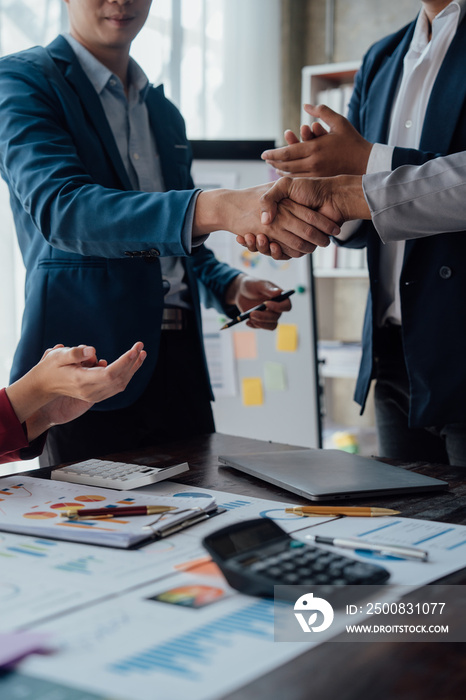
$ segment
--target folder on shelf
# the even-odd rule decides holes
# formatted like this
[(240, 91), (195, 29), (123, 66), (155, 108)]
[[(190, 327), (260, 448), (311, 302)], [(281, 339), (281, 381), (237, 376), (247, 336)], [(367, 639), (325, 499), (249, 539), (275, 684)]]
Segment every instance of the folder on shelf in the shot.
[(362, 351), (362, 346), (360, 342), (348, 342), (333, 340), (320, 340), (318, 343), (318, 352), (319, 360), (323, 363), (321, 367), (322, 376), (327, 377), (356, 377), (358, 372)]

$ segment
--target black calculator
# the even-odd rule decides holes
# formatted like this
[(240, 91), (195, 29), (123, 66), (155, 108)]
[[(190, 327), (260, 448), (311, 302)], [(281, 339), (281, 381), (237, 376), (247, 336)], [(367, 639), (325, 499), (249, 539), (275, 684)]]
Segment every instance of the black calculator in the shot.
[(385, 583), (391, 574), (382, 566), (363, 562), (326, 550), (306, 544), (291, 537), (275, 522), (269, 519), (259, 518), (237, 523), (214, 532), (203, 539), (203, 544), (232, 587), (245, 594), (270, 597), (274, 597), (274, 586), (291, 586), (376, 585)]

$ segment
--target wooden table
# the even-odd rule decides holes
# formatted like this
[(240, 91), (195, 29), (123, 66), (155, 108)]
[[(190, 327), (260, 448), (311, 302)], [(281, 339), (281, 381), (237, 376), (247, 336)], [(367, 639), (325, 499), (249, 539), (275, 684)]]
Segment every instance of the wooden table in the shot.
[[(462, 700), (466, 694), (466, 644), (440, 643), (364, 643), (330, 642), (318, 646), (294, 660), (228, 696), (228, 700), (337, 700), (354, 700), (358, 698), (384, 700)], [(177, 481), (190, 485), (264, 498), (289, 501), (290, 493), (230, 468), (218, 466), (218, 454), (276, 451), (292, 449), (290, 445), (284, 445), (219, 434), (213, 434), (178, 443), (168, 443), (159, 448), (126, 454), (128, 461), (154, 465), (158, 460), (189, 461), (191, 472), (181, 476)], [(451, 485), (448, 492), (402, 496), (388, 496), (370, 500), (358, 499), (358, 504), (387, 506), (400, 510), (404, 516), (462, 524), (466, 524), (466, 469), (417, 463), (399, 466), (445, 480)], [(444, 582), (466, 584), (466, 569), (446, 578)], [(306, 503), (305, 499), (292, 495), (293, 502)]]
[[(290, 492), (233, 469), (218, 465), (218, 454), (243, 454), (253, 452), (273, 452), (305, 448), (216, 433), (176, 442), (168, 442), (156, 447), (122, 454), (109, 455), (109, 459), (119, 459), (151, 466), (175, 464), (184, 461), (189, 461), (191, 471), (172, 481), (204, 488), (216, 489), (234, 493), (290, 502)], [(390, 496), (356, 500), (358, 505), (379, 505), (401, 510), (404, 517), (418, 517), (429, 520), (436, 520), (466, 525), (466, 468), (451, 467), (444, 465), (434, 465), (422, 463), (408, 464), (397, 462), (398, 466), (447, 481), (450, 485), (449, 491), (429, 494)], [(309, 504), (308, 500), (293, 494), (291, 500), (296, 503)]]
[[(228, 696), (228, 700), (353, 700), (357, 698), (387, 700), (462, 700), (466, 693), (466, 644), (442, 643), (364, 643), (330, 642), (314, 648), (292, 661)], [(174, 480), (185, 484), (275, 500), (290, 501), (289, 492), (227, 467), (219, 466), (217, 458), (220, 454), (293, 450), (291, 446), (226, 435), (216, 433), (179, 442), (169, 442), (157, 447), (113, 456), (127, 461), (150, 465), (174, 463), (188, 461), (192, 471)], [(398, 465), (412, 470), (448, 481), (450, 488), (448, 492), (404, 496), (358, 499), (358, 504), (387, 506), (400, 510), (404, 516), (462, 524), (466, 524), (466, 469), (445, 466), (417, 463)], [(466, 569), (446, 578), (442, 582), (466, 584)], [(293, 502), (306, 503), (305, 499), (292, 495)]]
[[(299, 657), (228, 696), (228, 700), (353, 700), (360, 698), (366, 700), (458, 700), (466, 696), (466, 644), (422, 642), (414, 643), (365, 643), (329, 642), (309, 650)], [(178, 442), (169, 442), (153, 448), (111, 456), (126, 461), (149, 465), (189, 462), (192, 471), (174, 480), (189, 485), (276, 500), (291, 501), (288, 492), (226, 467), (219, 467), (217, 459), (219, 454), (293, 450), (291, 446), (219, 434), (212, 434)], [(368, 501), (358, 498), (358, 504), (387, 506), (400, 510), (404, 516), (462, 524), (466, 524), (466, 469), (418, 463), (399, 466), (448, 481), (450, 485), (450, 491), (421, 495), (379, 497)], [(443, 579), (443, 583), (466, 584), (466, 569)], [(292, 501), (305, 504), (305, 500), (293, 495)], [(47, 476), (47, 470), (40, 470), (43, 476)]]

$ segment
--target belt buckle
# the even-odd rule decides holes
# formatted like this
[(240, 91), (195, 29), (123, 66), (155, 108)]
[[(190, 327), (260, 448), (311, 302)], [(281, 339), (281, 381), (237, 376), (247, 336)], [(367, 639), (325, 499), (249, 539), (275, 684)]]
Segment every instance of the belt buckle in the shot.
[(175, 330), (177, 331), (182, 330), (185, 326), (184, 322), (185, 318), (184, 312), (181, 308), (165, 307), (163, 310), (162, 321), (161, 326), (161, 330)]

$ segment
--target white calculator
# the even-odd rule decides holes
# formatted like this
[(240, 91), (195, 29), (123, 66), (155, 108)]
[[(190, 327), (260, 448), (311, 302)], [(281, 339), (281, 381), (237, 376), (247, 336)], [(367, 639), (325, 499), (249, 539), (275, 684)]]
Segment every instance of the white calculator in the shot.
[(154, 467), (107, 460), (91, 459), (56, 469), (51, 472), (51, 479), (92, 486), (123, 490), (129, 490), (152, 484), (162, 480), (170, 478), (189, 470), (189, 466), (187, 462), (165, 467)]

